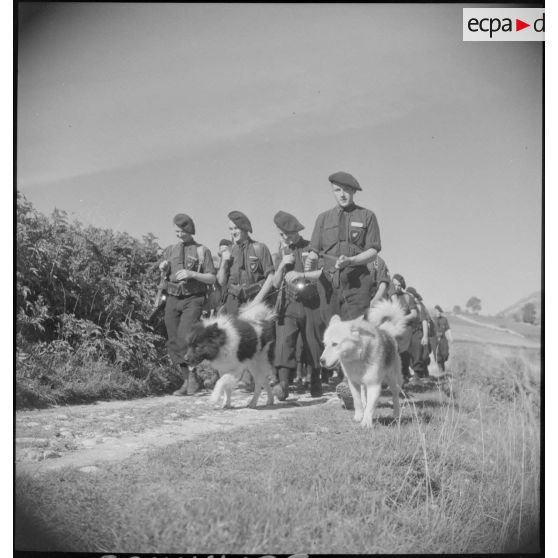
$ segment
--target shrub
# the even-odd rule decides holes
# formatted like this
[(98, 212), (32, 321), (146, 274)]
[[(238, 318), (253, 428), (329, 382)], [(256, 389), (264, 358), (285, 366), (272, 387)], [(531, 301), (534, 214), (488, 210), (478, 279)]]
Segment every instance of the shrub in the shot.
[[(49, 218), (36, 211), (23, 195), (17, 193), (16, 323), (17, 369), (16, 401), (26, 405), (64, 400), (106, 396), (112, 388), (114, 396), (143, 394), (151, 382), (153, 389), (161, 390), (174, 387), (152, 370), (168, 370), (170, 362), (166, 354), (164, 328), (161, 318), (153, 327), (147, 323), (159, 276), (157, 264), (161, 250), (153, 235), (148, 234), (140, 241), (126, 234), (70, 222), (65, 211), (55, 210)], [(142, 388), (134, 380), (145, 383)], [(62, 384), (73, 387), (64, 390)]]

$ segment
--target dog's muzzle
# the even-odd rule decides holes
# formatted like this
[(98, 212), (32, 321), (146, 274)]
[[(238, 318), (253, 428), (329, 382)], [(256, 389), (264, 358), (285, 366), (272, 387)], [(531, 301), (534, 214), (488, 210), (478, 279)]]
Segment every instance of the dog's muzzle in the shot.
[(189, 352), (188, 351), (184, 357), (184, 361), (190, 366), (195, 366), (199, 364), (198, 359), (197, 359)]
[(329, 365), (327, 365), (327, 360), (322, 357), (320, 357), (319, 362), (322, 368), (324, 368), (330, 370), (335, 369), (339, 363), (339, 361), (338, 360), (333, 363)]

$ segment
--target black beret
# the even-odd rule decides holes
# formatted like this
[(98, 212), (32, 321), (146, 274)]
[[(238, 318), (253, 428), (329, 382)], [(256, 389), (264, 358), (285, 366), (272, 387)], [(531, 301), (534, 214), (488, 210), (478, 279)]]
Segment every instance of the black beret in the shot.
[(344, 172), (340, 171), (333, 174), (329, 176), (329, 181), (334, 184), (338, 185), (342, 187), (348, 187), (352, 188), (356, 190), (362, 190), (361, 186), (355, 178), (351, 174)]
[(251, 224), (249, 220), (246, 215), (239, 211), (232, 211), (228, 214), (228, 218), (240, 229), (247, 232), (253, 232)]
[(221, 239), (219, 242), (218, 246), (223, 246), (223, 245), (227, 246), (231, 246), (232, 245), (232, 241), (228, 239)]
[(185, 214), (177, 214), (173, 220), (174, 224), (176, 225), (184, 231), (190, 234), (195, 234), (195, 226), (192, 218)]
[(443, 313), (443, 312), (442, 308), (438, 305), (435, 306), (436, 311), (437, 309), (438, 311)]
[(274, 218), (274, 222), (279, 229), (285, 233), (292, 233), (301, 231), (305, 228), (294, 216), (284, 211), (280, 211), (275, 214)]
[(421, 301), (422, 299), (422, 298), (419, 294), (414, 287), (408, 287), (407, 286), (406, 291), (414, 296), (417, 300)]
[(392, 278), (392, 280), (397, 280), (401, 285), (404, 290), (406, 287), (405, 279), (404, 279), (402, 275), (398, 274), (394, 274)]

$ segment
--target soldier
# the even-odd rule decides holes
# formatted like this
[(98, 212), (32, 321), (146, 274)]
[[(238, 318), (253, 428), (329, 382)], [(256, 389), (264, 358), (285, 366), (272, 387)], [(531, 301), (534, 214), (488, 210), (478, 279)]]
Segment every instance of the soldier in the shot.
[(353, 319), (363, 314), (369, 308), (372, 279), (367, 266), (381, 249), (380, 232), (375, 214), (371, 211), (355, 204), (353, 198), (356, 192), (362, 190), (357, 180), (350, 174), (343, 172), (337, 172), (328, 177), (337, 203), (335, 207), (319, 215), (316, 221), (310, 244), (311, 252), (307, 261), (308, 270), (321, 258), (322, 262), (318, 286), (321, 302), (322, 320), (327, 324), (333, 314), (339, 314), (343, 320)]
[(224, 290), (223, 297), (223, 309), (230, 314), (236, 314), (241, 304), (251, 300), (258, 294), (266, 279), (274, 270), (272, 258), (268, 247), (264, 244), (251, 239), (249, 235), (252, 231), (252, 227), (248, 218), (241, 211), (233, 211), (228, 214), (229, 222), (229, 228), (233, 242), (232, 246), (223, 249), (221, 262), (217, 275), (217, 280)]
[(414, 299), (417, 306), (418, 316), (420, 326), (416, 327), (412, 334), (409, 352), (411, 356), (411, 361), (410, 365), (417, 377), (422, 378), (428, 377), (428, 365), (430, 362), (429, 352), (430, 354), (429, 337), (429, 322), (431, 319), (419, 293), (414, 288), (409, 286), (406, 290)]
[(209, 249), (194, 241), (195, 227), (193, 220), (187, 214), (177, 214), (174, 218), (175, 232), (179, 242), (166, 248), (163, 252), (163, 260), (159, 265), (160, 270), (166, 273), (166, 286), (167, 296), (164, 319), (168, 337), (167, 346), (171, 361), (179, 367), (184, 383), (173, 395), (193, 395), (201, 386), (195, 370), (189, 367), (184, 359), (187, 349), (185, 340), (193, 324), (199, 320), (202, 313), (208, 286), (213, 285), (216, 280), (213, 260)]
[(374, 259), (370, 262), (367, 265), (371, 275), (372, 281), (372, 285), (370, 307), (374, 306), (375, 303), (381, 300), (386, 300), (390, 298), (388, 292), (391, 281), (388, 268), (384, 260), (377, 254)]
[(405, 292), (406, 286), (405, 280), (401, 274), (394, 274), (392, 281), (392, 293), (390, 297), (392, 301), (398, 302), (403, 309), (406, 315), (412, 316), (407, 323), (404, 334), (398, 338), (398, 348), (401, 360), (403, 380), (408, 381), (411, 376), (409, 367), (411, 359), (410, 349), (410, 345), (413, 332), (421, 325), (418, 319), (418, 313), (416, 304), (413, 297), (409, 294)]
[[(223, 290), (217, 281), (213, 285), (209, 287), (209, 292), (206, 307), (208, 317), (214, 316), (220, 309), (223, 303)], [(231, 246), (232, 242), (227, 239), (221, 239), (218, 248), (218, 252), (219, 260), (221, 260), (223, 252)], [(220, 267), (220, 262), (217, 266)]]
[(447, 319), (443, 314), (442, 308), (437, 304), (435, 307), (436, 312), (436, 316), (434, 319), (435, 330), (436, 334), (435, 339), (435, 343), (432, 347), (433, 354), (438, 367), (439, 372), (445, 372), (445, 363), (449, 357), (449, 343), (447, 342), (453, 343), (452, 335), (449, 323)]
[(274, 363), (278, 377), (278, 383), (274, 387), (274, 392), (279, 400), (287, 399), (289, 391), (289, 378), (294, 374), (297, 367), (297, 340), (300, 334), (302, 341), (302, 359), (310, 370), (310, 393), (313, 398), (322, 396), (320, 357), (323, 350), (321, 339), (325, 328), (320, 316), (320, 301), (316, 286), (319, 273), (304, 273), (305, 261), (309, 254), (309, 241), (302, 238), (299, 233), (304, 227), (294, 216), (281, 210), (274, 217), (281, 241), (279, 249), (279, 262), (273, 278), (273, 286), (279, 291), (276, 305), (277, 317), (275, 359)]

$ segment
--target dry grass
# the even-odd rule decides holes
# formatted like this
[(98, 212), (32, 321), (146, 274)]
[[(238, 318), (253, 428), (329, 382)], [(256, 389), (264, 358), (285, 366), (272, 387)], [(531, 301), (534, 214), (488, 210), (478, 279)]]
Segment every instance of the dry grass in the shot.
[[(107, 467), (93, 476), (69, 469), (37, 478), (21, 477), (17, 481), (18, 523), (16, 531), (16, 548), (103, 552), (218, 553), (489, 553), (538, 550), (540, 510), (540, 377), (537, 360), (531, 354), (461, 346), (453, 357), (454, 376), (440, 385), (440, 394), (405, 402), (402, 424), (389, 424), (390, 407), (382, 401), (374, 431), (363, 430), (351, 422), (351, 412), (320, 406), (270, 425), (209, 436), (194, 443), (181, 443)], [(33, 546), (29, 525), (43, 538)]]
[[(16, 409), (40, 408), (55, 405), (89, 403), (101, 400), (123, 400), (141, 397), (171, 393), (182, 385), (183, 378), (173, 365), (155, 365), (135, 373), (125, 372), (118, 367), (102, 360), (83, 362), (77, 359), (59, 357), (54, 354), (41, 358), (32, 358), (29, 362), (19, 363), (16, 367), (16, 384), (15, 397)], [(213, 377), (213, 371), (207, 363), (202, 363), (198, 371), (202, 379), (209, 379)]]

